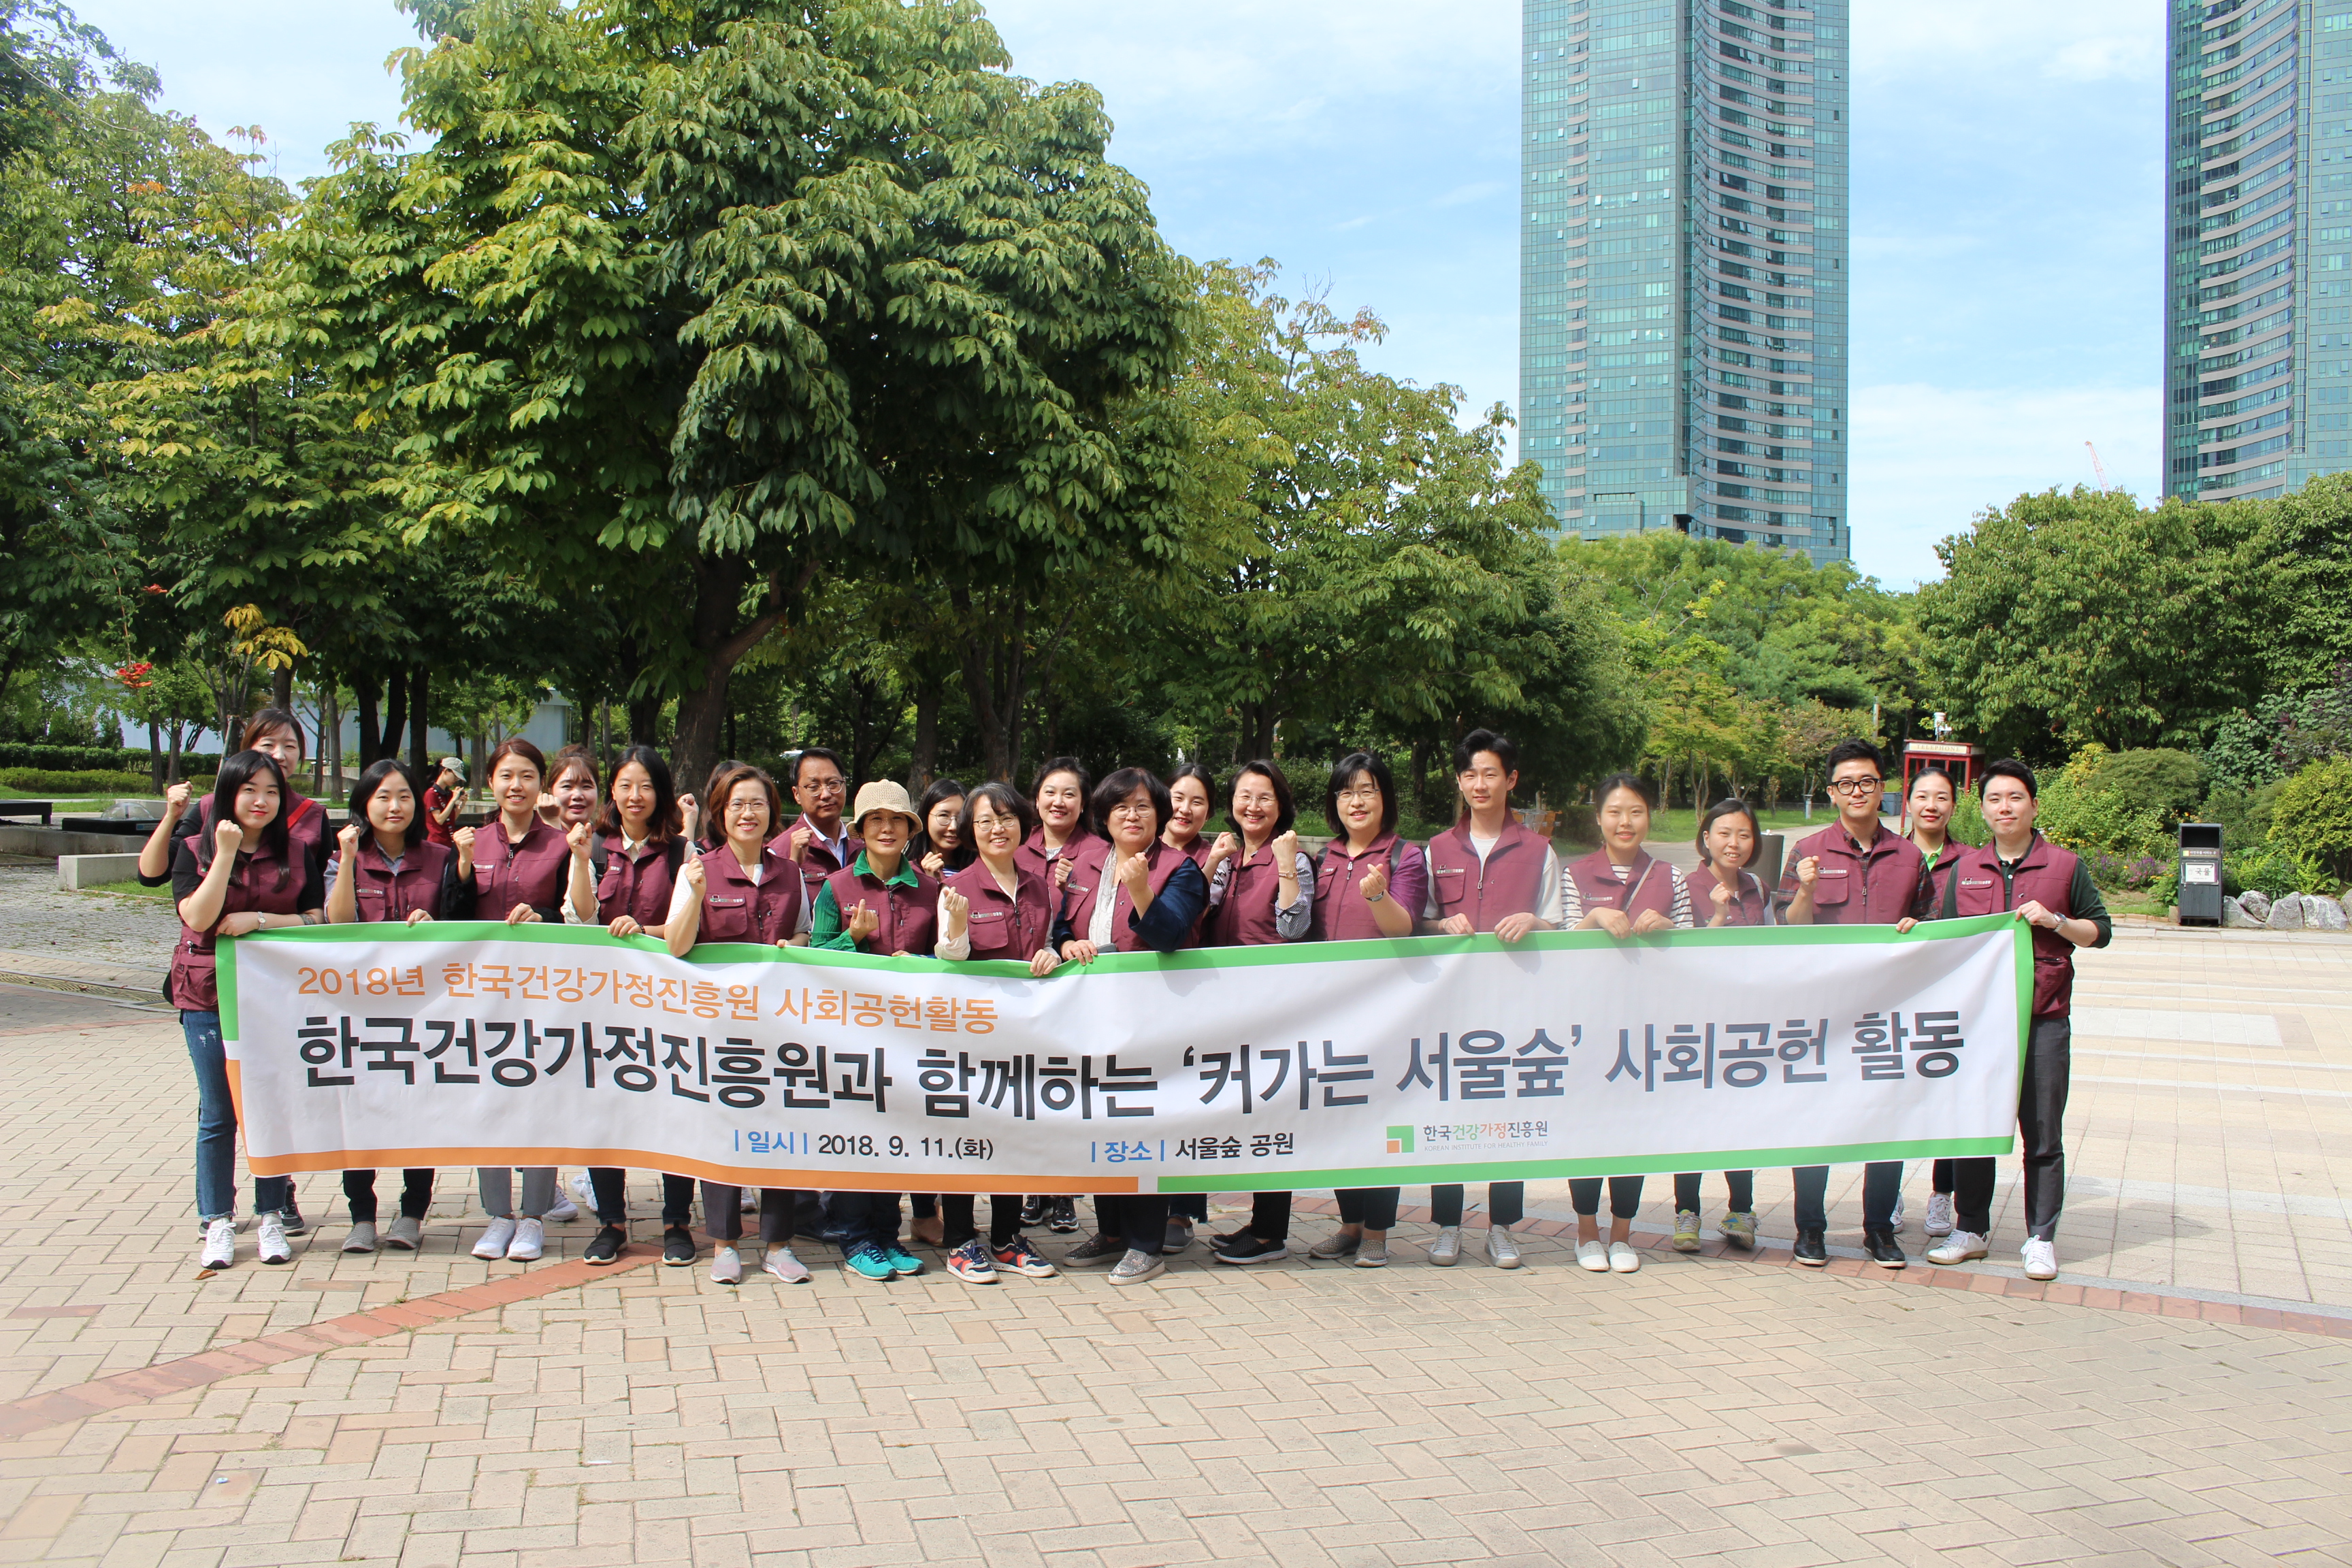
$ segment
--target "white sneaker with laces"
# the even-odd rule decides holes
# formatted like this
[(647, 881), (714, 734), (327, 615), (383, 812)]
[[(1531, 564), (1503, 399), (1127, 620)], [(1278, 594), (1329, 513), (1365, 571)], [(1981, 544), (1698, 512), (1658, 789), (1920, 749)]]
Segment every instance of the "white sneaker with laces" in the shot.
[(740, 1284), (742, 1274), (740, 1255), (736, 1247), (722, 1243), (715, 1248), (712, 1260), (711, 1276), (713, 1282), (729, 1285)]
[(236, 1231), (234, 1218), (224, 1217), (211, 1221), (206, 1226), (200, 1252), (200, 1268), (215, 1270), (227, 1268), (234, 1263)]
[(1595, 1272), (1608, 1272), (1611, 1268), (1609, 1250), (1605, 1245), (1598, 1240), (1580, 1242), (1576, 1250), (1577, 1261), (1585, 1269)]
[(1608, 1267), (1612, 1272), (1631, 1274), (1641, 1268), (1640, 1253), (1626, 1242), (1611, 1242), (1608, 1250)]
[(1487, 1241), (1487, 1250), (1491, 1264), (1497, 1268), (1511, 1269), (1521, 1266), (1521, 1256), (1516, 1239), (1507, 1226), (1489, 1226)]
[(1889, 1215), (1888, 1228), (1898, 1233), (1905, 1229), (1906, 1222), (1905, 1203), (1902, 1195), (1899, 1191)]
[(565, 1184), (576, 1205), (576, 1212), (593, 1214), (595, 1210), (595, 1201), (593, 1184), (587, 1171), (583, 1169), (573, 1173)]
[(518, 1230), (517, 1222), (509, 1217), (493, 1217), (472, 1249), (472, 1256), (486, 1260), (504, 1259)]
[(1989, 1251), (1988, 1239), (1985, 1236), (1955, 1229), (1941, 1245), (1927, 1250), (1925, 1255), (1927, 1261), (1938, 1265), (1950, 1265), (1987, 1258)]
[(1427, 1259), (1433, 1266), (1452, 1267), (1457, 1265), (1461, 1253), (1459, 1226), (1443, 1226), (1427, 1249)]
[(538, 1260), (543, 1256), (544, 1228), (542, 1221), (537, 1218), (524, 1217), (516, 1222), (512, 1237), (503, 1255), (508, 1260), (521, 1261)]
[(768, 1247), (763, 1264), (764, 1271), (786, 1283), (805, 1283), (811, 1279), (811, 1273), (788, 1246), (775, 1245)]
[(1955, 1224), (1953, 1194), (1937, 1193), (1930, 1196), (1923, 1226), (1924, 1233), (1930, 1237), (1939, 1237), (1950, 1235)]
[(555, 1205), (541, 1216), (544, 1223), (554, 1224), (567, 1223), (579, 1217), (581, 1211), (569, 1196), (559, 1194)]
[(2021, 1251), (2025, 1277), (2035, 1280), (2049, 1280), (2056, 1278), (2059, 1271), (2054, 1251), (2054, 1243), (2049, 1239), (2029, 1237), (2021, 1246)]
[(259, 1216), (257, 1227), (257, 1247), (258, 1260), (265, 1264), (280, 1265), (290, 1263), (292, 1256), (282, 1216), (273, 1212)]

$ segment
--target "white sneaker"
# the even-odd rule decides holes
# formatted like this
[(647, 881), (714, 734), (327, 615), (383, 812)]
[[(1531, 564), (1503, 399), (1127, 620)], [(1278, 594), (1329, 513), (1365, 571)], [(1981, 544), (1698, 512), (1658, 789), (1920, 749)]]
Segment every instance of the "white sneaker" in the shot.
[(2051, 1240), (2029, 1237), (2021, 1247), (2024, 1276), (2030, 1279), (2045, 1280), (2055, 1279), (2059, 1271), (2054, 1251), (2054, 1243)]
[(1950, 1235), (1956, 1223), (1952, 1194), (1932, 1194), (1927, 1205), (1923, 1228), (1928, 1237), (1939, 1237)]
[(1633, 1273), (1641, 1268), (1641, 1255), (1626, 1242), (1612, 1242), (1608, 1248), (1608, 1267), (1611, 1271), (1618, 1273)]
[(739, 1212), (749, 1215), (758, 1213), (760, 1208), (761, 1194), (759, 1189), (748, 1186), (741, 1189), (739, 1205)]
[(1491, 1264), (1497, 1268), (1512, 1269), (1521, 1266), (1521, 1256), (1515, 1238), (1508, 1227), (1489, 1226), (1487, 1240), (1487, 1250)]
[(1950, 1265), (1987, 1258), (1989, 1250), (1987, 1236), (1955, 1229), (1941, 1245), (1929, 1249), (1924, 1254), (1927, 1262), (1938, 1265)]
[(740, 1284), (742, 1274), (740, 1254), (735, 1247), (721, 1243), (714, 1250), (710, 1279), (716, 1283), (730, 1285)]
[(764, 1271), (786, 1283), (806, 1283), (812, 1279), (810, 1272), (787, 1246), (777, 1245), (767, 1247), (763, 1268)]
[(516, 1221), (509, 1217), (493, 1217), (472, 1249), (472, 1256), (486, 1260), (497, 1260), (504, 1258), (518, 1229)]
[(544, 1228), (542, 1221), (537, 1218), (524, 1217), (516, 1222), (512, 1237), (503, 1255), (508, 1260), (529, 1261), (540, 1259), (543, 1255)]
[(1598, 1240), (1580, 1242), (1576, 1250), (1577, 1262), (1585, 1269), (1595, 1272), (1609, 1272), (1611, 1265), (1608, 1247)]
[(1427, 1259), (1433, 1266), (1452, 1267), (1458, 1263), (1460, 1256), (1460, 1226), (1443, 1226), (1427, 1249)]
[(1905, 1201), (1899, 1191), (1890, 1213), (1887, 1224), (1890, 1230), (1900, 1233), (1905, 1228), (1906, 1223)]
[(235, 1219), (224, 1217), (211, 1222), (206, 1226), (200, 1251), (200, 1268), (214, 1270), (226, 1269), (234, 1263), (236, 1232)]
[(266, 1264), (279, 1265), (290, 1263), (292, 1256), (282, 1216), (274, 1212), (260, 1215), (257, 1226), (257, 1247), (259, 1261)]
[(559, 1194), (555, 1205), (541, 1216), (544, 1223), (552, 1224), (568, 1223), (580, 1217), (581, 1210), (569, 1196)]
[(565, 1184), (576, 1205), (575, 1213), (586, 1213), (593, 1214), (596, 1212), (593, 1186), (587, 1171), (583, 1169), (572, 1173)]

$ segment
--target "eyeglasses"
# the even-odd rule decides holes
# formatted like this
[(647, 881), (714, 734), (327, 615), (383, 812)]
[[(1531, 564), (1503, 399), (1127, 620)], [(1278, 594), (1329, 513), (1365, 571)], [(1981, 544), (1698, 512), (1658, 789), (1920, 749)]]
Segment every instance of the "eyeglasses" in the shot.
[(1832, 781), (1827, 786), (1828, 790), (1833, 795), (1865, 795), (1882, 790), (1885, 780), (1876, 777)]
[(1381, 795), (1377, 787), (1360, 787), (1339, 791), (1336, 798), (1340, 802), (1353, 804), (1375, 804), (1381, 802)]
[(821, 780), (797, 785), (796, 789), (818, 795), (840, 795), (845, 793), (845, 784), (838, 777), (827, 780)]
[(1137, 803), (1122, 802), (1110, 808), (1109, 815), (1115, 816), (1146, 817), (1154, 815), (1154, 807), (1150, 802)]

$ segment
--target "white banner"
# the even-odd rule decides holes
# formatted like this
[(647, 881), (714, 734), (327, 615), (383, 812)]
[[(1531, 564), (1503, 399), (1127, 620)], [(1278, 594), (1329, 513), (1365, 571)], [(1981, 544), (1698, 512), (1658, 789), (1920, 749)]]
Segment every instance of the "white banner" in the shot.
[(261, 1174), (374, 1166), (614, 1164), (753, 1186), (1015, 1193), (1283, 1190), (1722, 1169), (2007, 1152), (2011, 1146), (2032, 963), (2023, 928), (1996, 917), (1918, 927), (1701, 931), (1617, 942), (1600, 932), (1540, 933), (1512, 948), (1487, 937), (1281, 945), (1109, 957), (1036, 981), (1021, 966), (709, 945), (679, 961), (649, 938), (614, 939), (592, 928), (463, 923), (316, 927), (222, 942), (223, 1019), (251, 1168)]

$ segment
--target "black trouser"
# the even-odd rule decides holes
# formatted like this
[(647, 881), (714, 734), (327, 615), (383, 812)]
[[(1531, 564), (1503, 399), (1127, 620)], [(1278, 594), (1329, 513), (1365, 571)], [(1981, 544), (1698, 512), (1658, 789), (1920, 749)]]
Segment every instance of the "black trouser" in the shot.
[(1139, 1250), (1157, 1256), (1164, 1247), (1170, 1201), (1166, 1194), (1097, 1194), (1094, 1199), (1099, 1235), (1123, 1237), (1129, 1250)]
[[(1644, 1180), (1642, 1175), (1607, 1177), (1612, 1217), (1631, 1221), (1637, 1214)], [(1570, 1179), (1571, 1204), (1575, 1213), (1581, 1217), (1596, 1217), (1598, 1213), (1603, 1179), (1597, 1177)]]
[[(625, 1229), (628, 1222), (625, 1194), (626, 1173), (624, 1169), (590, 1167), (589, 1173), (598, 1215), (603, 1224)], [(662, 1176), (663, 1191), (662, 1220), (666, 1228), (685, 1228), (690, 1221), (695, 1185), (694, 1179), (665, 1173)]]
[(1949, 1196), (1955, 1191), (1955, 1160), (1950, 1158), (1938, 1158), (1932, 1163), (1931, 1189), (1933, 1193)]
[(1252, 1194), (1252, 1215), (1244, 1229), (1249, 1234), (1265, 1241), (1285, 1242), (1288, 1239), (1293, 1205), (1293, 1194), (1286, 1192), (1259, 1192)]
[(939, 1194), (919, 1193), (911, 1194), (909, 1199), (911, 1216), (916, 1219), (933, 1217), (939, 1214)]
[[(1893, 1207), (1899, 1197), (1902, 1162), (1873, 1162), (1865, 1164), (1863, 1208), (1864, 1229), (1890, 1227)], [(1826, 1190), (1830, 1167), (1824, 1165), (1794, 1168), (1791, 1173), (1794, 1189), (1793, 1223), (1800, 1231), (1826, 1229)]]
[[(1728, 1190), (1727, 1209), (1733, 1213), (1748, 1213), (1753, 1210), (1753, 1171), (1737, 1171), (1723, 1173)], [(1681, 1173), (1675, 1176), (1675, 1205), (1677, 1211), (1699, 1211), (1701, 1173)]]
[(887, 1248), (898, 1243), (901, 1223), (899, 1194), (893, 1193), (867, 1193), (835, 1191), (827, 1194), (824, 1202), (826, 1218), (845, 1231), (838, 1244), (845, 1255), (867, 1240)]
[(1385, 1232), (1392, 1228), (1396, 1223), (1401, 1188), (1391, 1188), (1343, 1189), (1335, 1193), (1342, 1224), (1361, 1226), (1366, 1231)]
[[(948, 1193), (937, 1195), (943, 1229), (942, 1246), (950, 1250), (978, 1237), (975, 1216), (976, 1200), (972, 1194)], [(1024, 1199), (1020, 1194), (990, 1194), (989, 1244), (992, 1249), (1007, 1246), (1020, 1234), (1019, 1215)]]
[[(2063, 1015), (2032, 1020), (2021, 1079), (2019, 1110), (2019, 1142), (2023, 1166), (2025, 1218), (2031, 1237), (2051, 1240), (2063, 1205), (2064, 1177), (2063, 1122), (2070, 1079), (2071, 1023)], [(1990, 1205), (1996, 1180), (1996, 1160), (1991, 1157), (1969, 1157), (1955, 1160), (1955, 1228), (1980, 1235), (1990, 1233)]]
[[(705, 1182), (701, 1184), (706, 1231), (718, 1242), (733, 1243), (743, 1236), (740, 1186)], [(805, 1194), (795, 1189), (761, 1189), (760, 1234), (762, 1243), (770, 1247), (788, 1244), (793, 1235), (795, 1213), (799, 1200)]]
[(1177, 1217), (1188, 1218), (1197, 1223), (1205, 1223), (1208, 1216), (1207, 1206), (1208, 1195), (1204, 1193), (1170, 1194), (1170, 1212), (1171, 1219)]
[[(378, 1204), (374, 1187), (376, 1173), (373, 1169), (344, 1171), (342, 1174), (342, 1189), (352, 1223), (373, 1222), (378, 1216)], [(436, 1173), (433, 1168), (411, 1168), (403, 1170), (403, 1188), (399, 1207), (404, 1217), (422, 1219), (430, 1206)]]
[[(1516, 1181), (1488, 1184), (1486, 1203), (1489, 1213), (1489, 1225), (1507, 1228), (1524, 1218), (1524, 1183)], [(1441, 1226), (1459, 1226), (1464, 1219), (1465, 1187), (1459, 1184), (1433, 1185), (1430, 1191), (1433, 1223)]]

